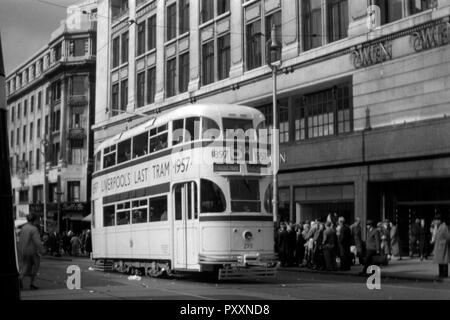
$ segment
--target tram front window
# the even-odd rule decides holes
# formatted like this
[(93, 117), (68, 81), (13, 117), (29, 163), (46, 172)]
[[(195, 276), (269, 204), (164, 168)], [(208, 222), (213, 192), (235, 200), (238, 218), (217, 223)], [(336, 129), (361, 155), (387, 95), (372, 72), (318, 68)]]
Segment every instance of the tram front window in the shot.
[(211, 181), (205, 179), (201, 179), (201, 199), (200, 197), (201, 205), (201, 213), (220, 213), (226, 211), (226, 204), (225, 197), (222, 191), (218, 185)]
[(249, 119), (224, 118), (223, 119), (223, 124), (224, 136), (228, 139), (233, 139), (237, 133), (234, 131), (239, 130), (243, 130), (244, 134), (247, 130), (252, 129), (253, 129), (253, 120)]
[(236, 179), (230, 179), (231, 210), (233, 212), (261, 212), (261, 206), (259, 185), (259, 181), (254, 179), (238, 178)]

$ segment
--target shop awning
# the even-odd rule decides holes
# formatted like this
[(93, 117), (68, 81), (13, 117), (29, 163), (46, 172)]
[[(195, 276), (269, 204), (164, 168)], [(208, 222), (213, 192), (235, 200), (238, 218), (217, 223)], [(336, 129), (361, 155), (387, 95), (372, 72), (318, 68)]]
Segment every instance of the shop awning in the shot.
[(72, 221), (81, 221), (83, 220), (83, 216), (82, 213), (70, 213), (66, 214), (63, 218), (64, 219), (68, 219)]
[(87, 222), (91, 222), (92, 218), (92, 214), (90, 214), (88, 215), (82, 219), (82, 221)]
[(23, 225), (27, 223), (27, 220), (23, 219), (18, 219), (16, 220), (15, 221), (15, 227), (18, 228), (22, 227)]

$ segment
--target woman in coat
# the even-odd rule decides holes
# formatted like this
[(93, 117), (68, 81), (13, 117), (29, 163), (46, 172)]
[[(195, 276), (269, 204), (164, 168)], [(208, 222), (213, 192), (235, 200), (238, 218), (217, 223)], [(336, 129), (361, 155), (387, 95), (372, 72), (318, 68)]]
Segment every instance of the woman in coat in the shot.
[(449, 252), (450, 233), (446, 224), (442, 220), (441, 216), (437, 215), (435, 218), (435, 222), (437, 229), (434, 240), (434, 263), (439, 264), (439, 277), (448, 277)]
[(395, 222), (390, 222), (390, 234), (391, 252), (393, 257), (399, 257), (399, 261), (400, 260), (402, 259), (400, 251), (399, 237), (398, 228)]

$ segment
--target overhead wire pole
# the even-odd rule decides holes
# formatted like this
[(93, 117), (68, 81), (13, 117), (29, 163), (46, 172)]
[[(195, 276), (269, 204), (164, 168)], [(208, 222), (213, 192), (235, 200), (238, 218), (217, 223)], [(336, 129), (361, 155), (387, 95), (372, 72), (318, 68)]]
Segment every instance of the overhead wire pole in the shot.
[(4, 249), (2, 261), (0, 264), (0, 288), (1, 296), (9, 299), (16, 300), (20, 299), (19, 280), (15, 231), (13, 212), (13, 202), (11, 182), (11, 174), (9, 160), (9, 145), (8, 140), (7, 117), (6, 95), (5, 88), (5, 74), (2, 51), (1, 38), (0, 33), (0, 182), (0, 196), (2, 208), (0, 215), (0, 242)]
[(269, 65), (272, 70), (272, 77), (273, 89), (272, 96), (273, 100), (272, 102), (273, 106), (272, 111), (272, 146), (271, 150), (272, 166), (272, 175), (273, 183), (272, 192), (273, 190), (272, 199), (272, 208), (274, 223), (278, 223), (278, 182), (277, 173), (279, 165), (279, 151), (278, 142), (279, 136), (277, 128), (277, 114), (278, 116), (277, 107), (277, 73), (280, 65), (280, 61), (275, 61), (277, 52), (281, 47), (276, 38), (276, 26), (272, 25), (271, 33), (270, 46), (270, 58)]

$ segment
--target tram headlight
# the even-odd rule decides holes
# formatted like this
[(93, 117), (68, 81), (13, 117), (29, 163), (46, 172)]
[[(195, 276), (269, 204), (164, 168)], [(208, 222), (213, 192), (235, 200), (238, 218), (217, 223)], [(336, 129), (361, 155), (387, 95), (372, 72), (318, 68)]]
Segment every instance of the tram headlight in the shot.
[(248, 230), (246, 230), (245, 232), (244, 230), (243, 236), (245, 240), (252, 240), (253, 236), (252, 232)]

